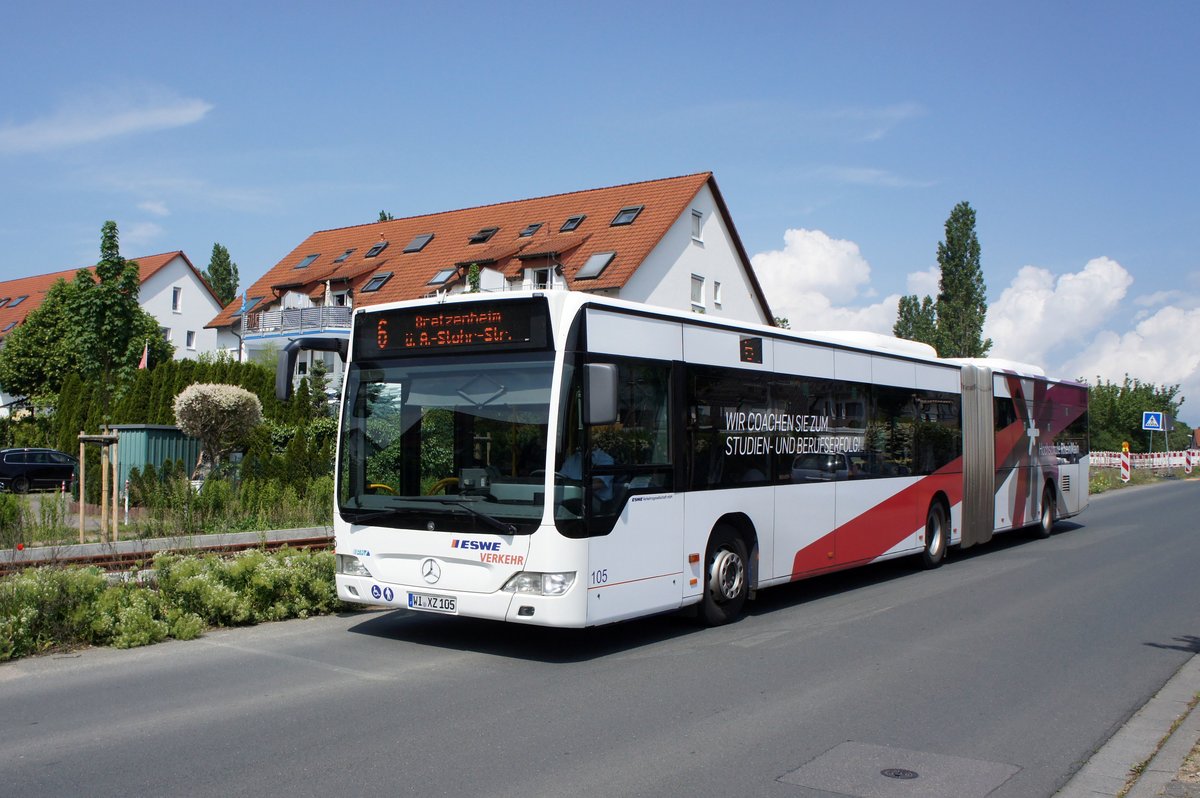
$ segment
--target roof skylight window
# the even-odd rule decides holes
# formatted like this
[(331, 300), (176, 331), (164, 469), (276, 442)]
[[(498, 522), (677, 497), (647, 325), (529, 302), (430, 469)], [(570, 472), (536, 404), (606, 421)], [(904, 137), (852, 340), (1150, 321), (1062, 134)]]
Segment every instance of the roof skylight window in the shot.
[(15, 307), (20, 304), (26, 299), (28, 298), (28, 295), (23, 295), (15, 298), (11, 302), (8, 306), (10, 308)]
[(532, 237), (543, 225), (543, 223), (531, 223), (519, 233), (519, 237)]
[(244, 311), (240, 307), (236, 312), (231, 315), (235, 318), (243, 314), (243, 312), (248, 312), (254, 308), (264, 297), (253, 297), (255, 298), (250, 298), (246, 301), (246, 305)]
[(629, 206), (621, 209), (611, 222), (609, 226), (620, 226), (632, 224), (644, 207), (642, 204), (638, 206)]
[(408, 253), (413, 253), (420, 252), (434, 237), (435, 233), (419, 234), (404, 248), (403, 252)]
[(4, 307), (9, 301), (11, 297), (4, 297), (6, 298), (0, 299), (0, 307)]
[(364, 258), (372, 258), (378, 256), (383, 250), (387, 248), (389, 242), (385, 240), (378, 242), (365, 253)]
[(7, 332), (14, 328), (18, 322), (12, 321), (3, 328), (0, 332)]
[(580, 214), (569, 217), (560, 228), (560, 232), (568, 232), (577, 229), (586, 217), (586, 214)]
[(356, 251), (356, 248), (349, 248), (342, 253), (339, 257), (333, 260), (333, 263), (341, 263), (345, 261), (352, 253)]
[(575, 279), (590, 279), (598, 277), (612, 261), (615, 256), (615, 251), (609, 251), (596, 253), (590, 256), (581, 269), (575, 274)]
[(468, 243), (471, 244), (478, 244), (485, 243), (491, 239), (499, 230), (501, 228), (495, 227), (491, 227), (489, 228), (484, 228), (470, 237)]
[(447, 268), (439, 271), (433, 276), (428, 283), (428, 285), (440, 285), (445, 283), (451, 279), (458, 271), (456, 268)]
[(382, 272), (374, 275), (360, 290), (361, 293), (375, 292), (379, 290), (386, 284), (393, 274), (392, 272)]
[(310, 265), (319, 257), (319, 253), (311, 254), (307, 256), (294, 267), (296, 269), (304, 269)]

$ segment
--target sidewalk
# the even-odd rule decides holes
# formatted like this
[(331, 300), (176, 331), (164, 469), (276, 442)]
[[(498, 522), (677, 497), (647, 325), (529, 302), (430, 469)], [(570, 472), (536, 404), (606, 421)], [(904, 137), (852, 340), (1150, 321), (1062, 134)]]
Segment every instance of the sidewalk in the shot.
[(1151, 798), (1156, 795), (1174, 798), (1200, 798), (1200, 782), (1181, 780), (1184, 761), (1200, 740), (1200, 707), (1188, 709), (1200, 690), (1200, 655), (1195, 655), (1170, 679), (1164, 687), (1115, 734), (1089, 760), (1057, 794), (1055, 798), (1112, 798), (1120, 794), (1134, 769), (1144, 765), (1127, 793), (1126, 798)]
[(152, 554), (159, 551), (171, 549), (198, 549), (243, 544), (291, 541), (332, 535), (331, 527), (313, 527), (307, 528), (234, 533), (199, 534), (168, 538), (153, 538), (121, 540), (117, 542), (31, 546), (20, 551), (9, 549), (0, 549), (0, 562), (30, 563), (48, 560), (58, 560), (76, 557), (91, 557), (117, 553)]

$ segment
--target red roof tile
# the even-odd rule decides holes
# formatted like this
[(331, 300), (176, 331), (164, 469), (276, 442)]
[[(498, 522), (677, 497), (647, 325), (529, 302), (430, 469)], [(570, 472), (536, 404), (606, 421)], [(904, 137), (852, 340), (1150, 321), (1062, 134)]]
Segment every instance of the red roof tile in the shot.
[[(473, 263), (487, 264), (510, 277), (520, 273), (522, 257), (555, 255), (570, 288), (589, 290), (622, 287), (706, 184), (711, 188), (765, 312), (769, 311), (711, 173), (704, 173), (521, 200), (315, 232), (245, 291), (250, 298), (261, 297), (264, 304), (274, 303), (291, 284), (313, 296), (318, 284), (326, 280), (349, 281), (358, 306), (417, 298), (433, 292), (429, 280), (441, 270)], [(616, 256), (599, 278), (574, 282), (574, 276), (592, 253), (615, 250)], [(206, 326), (219, 327), (233, 323), (241, 306), (240, 296)], [(380, 291), (362, 295), (358, 291), (377, 271), (394, 273)], [(622, 207), (644, 206), (633, 224), (614, 227), (610, 224)], [(420, 252), (406, 253), (402, 250), (418, 235), (432, 233), (434, 237)], [(469, 244), (469, 239), (484, 228), (500, 228), (485, 244)], [(582, 214), (587, 218), (573, 231), (559, 232), (566, 219)], [(382, 240), (389, 244), (376, 258), (365, 258), (365, 253)], [(543, 225), (532, 237), (519, 237), (519, 233), (535, 222)], [(321, 255), (302, 271), (294, 268), (314, 252)], [(332, 263), (350, 248), (355, 251), (342, 263)]]
[[(73, 281), (79, 269), (71, 269), (47, 274), (33, 276), (0, 282), (0, 340), (11, 324), (15, 327), (24, 321), (28, 315), (42, 304), (49, 289), (59, 279), (69, 282)], [(175, 258), (182, 257), (187, 266), (199, 277), (199, 273), (182, 250), (130, 259), (138, 263), (140, 283), (143, 284)], [(21, 296), (28, 297), (14, 307), (12, 301)], [(201, 279), (200, 281), (211, 294), (211, 288)], [(95, 272), (94, 266), (86, 268)]]

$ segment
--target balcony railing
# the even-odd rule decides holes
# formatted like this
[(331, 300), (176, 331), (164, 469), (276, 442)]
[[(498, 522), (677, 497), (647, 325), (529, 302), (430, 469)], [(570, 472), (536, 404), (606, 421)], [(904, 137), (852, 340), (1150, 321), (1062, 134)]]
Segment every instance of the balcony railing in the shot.
[(323, 306), (318, 307), (247, 313), (242, 320), (242, 334), (249, 337), (280, 334), (305, 334), (317, 332), (336, 331), (348, 332), (350, 328), (352, 308), (343, 306)]

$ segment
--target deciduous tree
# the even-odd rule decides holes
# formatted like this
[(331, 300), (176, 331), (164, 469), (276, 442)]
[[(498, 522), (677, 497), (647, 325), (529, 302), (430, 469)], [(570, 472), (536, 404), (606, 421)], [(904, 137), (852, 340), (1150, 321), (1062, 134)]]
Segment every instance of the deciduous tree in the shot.
[(893, 328), (893, 334), (897, 337), (929, 344), (936, 347), (937, 323), (934, 301), (929, 295), (919, 300), (916, 295), (909, 295), (900, 298), (897, 320)]
[(216, 467), (229, 452), (248, 441), (252, 431), (262, 420), (262, 404), (255, 395), (237, 386), (206, 383), (190, 385), (175, 398), (174, 407), (176, 424), (185, 433), (200, 440), (203, 452), (202, 458)]

